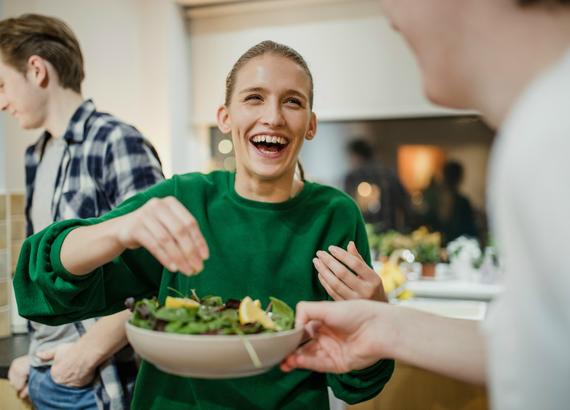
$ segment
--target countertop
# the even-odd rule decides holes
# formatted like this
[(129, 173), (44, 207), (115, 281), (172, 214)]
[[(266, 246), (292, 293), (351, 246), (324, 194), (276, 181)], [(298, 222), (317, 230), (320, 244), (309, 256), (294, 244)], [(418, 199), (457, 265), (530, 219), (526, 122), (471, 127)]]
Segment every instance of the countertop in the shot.
[(464, 300), (439, 299), (421, 298), (415, 298), (410, 300), (396, 302), (398, 305), (416, 309), (442, 316), (459, 319), (475, 320), (480, 321), (485, 318), (487, 310), (487, 303), (482, 301)]
[(27, 354), (28, 352), (29, 343), (30, 339), (28, 334), (23, 334), (19, 335), (13, 335), (8, 337), (0, 338), (0, 378), (7, 378), (8, 370), (12, 360), (20, 356)]
[(503, 289), (502, 285), (498, 284), (491, 284), (471, 282), (456, 280), (429, 280), (424, 279), (420, 280), (414, 280), (406, 282), (406, 288), (413, 292), (416, 296), (428, 298), (456, 299), (469, 300), (490, 301), (502, 293)]

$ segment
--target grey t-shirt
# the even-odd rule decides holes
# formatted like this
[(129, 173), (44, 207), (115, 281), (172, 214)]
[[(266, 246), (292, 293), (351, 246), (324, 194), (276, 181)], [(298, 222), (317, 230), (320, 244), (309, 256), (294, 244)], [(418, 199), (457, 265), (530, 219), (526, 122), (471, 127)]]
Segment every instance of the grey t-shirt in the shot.
[[(40, 231), (54, 222), (51, 209), (52, 200), (54, 195), (55, 186), (58, 170), (65, 152), (66, 142), (60, 138), (50, 138), (47, 142), (42, 159), (38, 166), (37, 171), (31, 208), (31, 217), (35, 232)], [(34, 330), (31, 340), (29, 351), (31, 365), (35, 367), (52, 363), (48, 362), (43, 362), (36, 356), (36, 352), (40, 351), (49, 350), (62, 343), (67, 343), (75, 341), (79, 338), (79, 334), (74, 325), (70, 324), (59, 326), (48, 326), (31, 321), (31, 325)]]

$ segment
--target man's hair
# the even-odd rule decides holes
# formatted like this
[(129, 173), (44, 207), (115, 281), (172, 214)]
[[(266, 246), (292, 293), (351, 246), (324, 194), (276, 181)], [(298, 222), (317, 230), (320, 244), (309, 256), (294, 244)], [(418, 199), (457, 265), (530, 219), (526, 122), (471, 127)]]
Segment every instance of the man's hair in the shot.
[(77, 39), (70, 28), (62, 21), (56, 18), (34, 14), (26, 14), (16, 18), (11, 18), (0, 21), (0, 53), (3, 61), (23, 74), (27, 72), (27, 62), (31, 56), (36, 55), (51, 63), (57, 73), (60, 85), (64, 88), (68, 88), (76, 92), (81, 92), (81, 84), (84, 78), (83, 56)]

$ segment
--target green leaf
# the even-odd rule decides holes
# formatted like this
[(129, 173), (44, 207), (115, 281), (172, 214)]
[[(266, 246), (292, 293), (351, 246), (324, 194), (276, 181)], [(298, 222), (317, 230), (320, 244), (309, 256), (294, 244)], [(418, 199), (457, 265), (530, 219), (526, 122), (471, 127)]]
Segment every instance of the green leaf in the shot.
[(156, 312), (155, 317), (158, 319), (164, 320), (169, 322), (176, 321), (180, 321), (185, 322), (194, 320), (196, 316), (197, 309), (187, 308), (184, 307), (180, 308), (170, 308), (162, 307)]
[(202, 298), (201, 301), (202, 304), (207, 306), (214, 307), (222, 306), (223, 304), (222, 298), (219, 296), (215, 296), (209, 295)]
[(278, 330), (287, 330), (291, 329), (294, 325), (294, 312), (292, 308), (287, 304), (281, 300), (273, 297), (270, 297), (272, 307), (271, 312), (271, 319), (276, 323)]

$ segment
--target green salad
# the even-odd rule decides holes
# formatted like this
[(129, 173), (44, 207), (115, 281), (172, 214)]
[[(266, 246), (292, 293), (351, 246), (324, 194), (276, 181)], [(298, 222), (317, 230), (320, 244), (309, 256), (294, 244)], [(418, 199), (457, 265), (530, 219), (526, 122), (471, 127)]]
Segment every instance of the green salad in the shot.
[(262, 309), (260, 301), (245, 297), (242, 301), (231, 299), (224, 302), (220, 296), (207, 296), (199, 299), (195, 293), (190, 297), (181, 298), (168, 296), (162, 307), (156, 298), (136, 301), (132, 298), (127, 299), (126, 304), (133, 314), (129, 322), (135, 326), (146, 329), (171, 333), (198, 335), (240, 335), (282, 331), (292, 329), (294, 325), (294, 310), (284, 302), (274, 297), (270, 297), (270, 302), (266, 308)]

